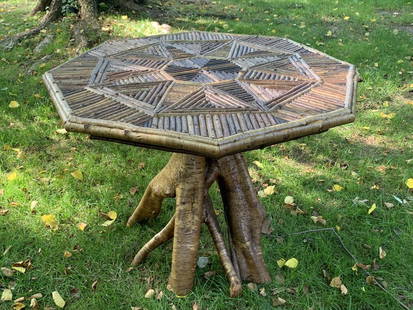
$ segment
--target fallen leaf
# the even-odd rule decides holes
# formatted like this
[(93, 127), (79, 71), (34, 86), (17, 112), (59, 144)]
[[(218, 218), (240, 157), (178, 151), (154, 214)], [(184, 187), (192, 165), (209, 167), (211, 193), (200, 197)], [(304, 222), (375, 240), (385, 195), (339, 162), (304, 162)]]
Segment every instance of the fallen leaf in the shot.
[(413, 178), (409, 178), (408, 180), (407, 178), (406, 184), (409, 189), (413, 189)]
[(342, 284), (342, 282), (340, 276), (339, 276), (332, 278), (330, 283), (330, 287), (332, 287), (340, 289), (340, 288)]
[(11, 301), (13, 299), (13, 295), (11, 289), (4, 289), (1, 296), (0, 300), (3, 301)]
[(335, 184), (332, 186), (332, 190), (336, 192), (342, 191), (344, 189), (341, 185), (337, 184)]
[(64, 256), (66, 258), (68, 258), (72, 256), (72, 253), (69, 251), (64, 251), (63, 257)]
[(345, 20), (349, 20), (351, 18), (348, 16), (344, 16), (343, 19)]
[(341, 284), (340, 289), (342, 295), (346, 295), (348, 294), (348, 290), (344, 284)]
[(92, 284), (91, 286), (92, 290), (96, 290), (98, 281), (99, 280), (95, 280)]
[(13, 269), (21, 273), (25, 273), (26, 272), (26, 268), (19, 266), (12, 266), (12, 270)]
[(375, 211), (375, 210), (377, 207), (375, 203), (373, 203), (373, 205), (369, 208), (368, 213), (369, 214), (370, 214)]
[(161, 300), (164, 296), (164, 294), (162, 290), (160, 291), (159, 292), (156, 297), (157, 300)]
[(57, 129), (55, 132), (59, 134), (66, 134), (67, 132), (68, 131), (64, 128), (60, 128), (62, 129)]
[(286, 300), (280, 297), (276, 297), (272, 299), (272, 306), (276, 307), (279, 306), (284, 305), (286, 302)]
[(284, 266), (286, 262), (286, 260), (282, 258), (282, 259), (277, 260), (277, 264), (280, 268)]
[(137, 187), (134, 187), (130, 188), (129, 192), (132, 196), (135, 195), (138, 190), (138, 188)]
[(385, 202), (384, 201), (384, 205), (388, 208), (389, 208), (389, 209), (394, 207), (394, 204), (393, 203)]
[(292, 269), (297, 267), (298, 265), (298, 260), (295, 258), (291, 258), (287, 260), (284, 265), (288, 267), (288, 268), (292, 268)]
[(15, 302), (12, 307), (13, 310), (20, 310), (25, 308), (25, 304), (21, 302)]
[(321, 216), (311, 216), (312, 221), (315, 223), (319, 223), (323, 225), (326, 225), (326, 220)]
[(8, 181), (12, 181), (16, 179), (17, 177), (17, 173), (18, 172), (14, 171), (9, 173), (6, 175), (6, 177)]
[(30, 308), (38, 310), (36, 309), (39, 309), (39, 306), (36, 298), (32, 298), (30, 301)]
[(53, 291), (52, 293), (52, 297), (54, 302), (56, 306), (60, 308), (64, 308), (66, 303), (64, 299), (61, 296), (58, 291)]
[(42, 293), (35, 293), (37, 294), (33, 294), (33, 295), (28, 298), (30, 299), (34, 299), (32, 298), (36, 299), (39, 299), (43, 297)]
[(108, 219), (108, 220), (101, 224), (101, 226), (105, 226), (106, 227), (112, 225), (114, 221), (115, 221), (117, 217), (117, 213), (114, 211), (110, 211), (106, 213), (101, 213), (102, 216)]
[(50, 214), (46, 214), (48, 215), (43, 215), (42, 214), (41, 219), (45, 226), (53, 230), (57, 230), (58, 228), (58, 224), (54, 215)]
[(370, 275), (366, 277), (366, 283), (372, 285), (374, 285), (376, 280), (375, 281), (375, 277), (371, 275)]
[(77, 228), (82, 231), (84, 231), (86, 229), (87, 225), (87, 224), (82, 222), (77, 224)]
[(154, 289), (150, 289), (146, 292), (144, 297), (148, 299), (150, 299), (154, 297), (156, 292), (155, 291)]
[(257, 286), (256, 283), (250, 282), (247, 284), (248, 289), (252, 291), (256, 291), (257, 290)]
[(380, 245), (379, 250), (379, 257), (380, 259), (384, 259), (385, 258), (387, 254)]
[(10, 101), (9, 106), (9, 108), (17, 108), (21, 105), (16, 101)]
[(71, 174), (75, 179), (79, 180), (83, 180), (83, 173), (79, 170), (75, 170), (77, 171), (73, 171)]
[(199, 304), (195, 303), (192, 305), (192, 310), (201, 310), (201, 306), (200, 308)]
[(253, 165), (254, 163), (258, 168), (263, 169), (263, 164), (261, 162), (257, 161), (253, 161)]
[(291, 196), (286, 196), (284, 200), (284, 203), (288, 205), (294, 205), (294, 198)]
[(123, 20), (128, 20), (129, 17), (126, 15), (122, 15), (121, 18)]
[(4, 209), (0, 208), (0, 216), (6, 216), (4, 215), (8, 214), (9, 210), (8, 209)]
[(381, 112), (380, 115), (381, 118), (386, 119), (390, 119), (394, 118), (395, 114), (396, 113), (389, 113), (387, 114), (383, 112)]
[(264, 288), (260, 288), (259, 293), (261, 296), (266, 297), (267, 295), (265, 288), (263, 287)]
[(216, 271), (208, 271), (204, 273), (203, 276), (207, 279), (208, 279), (214, 276), (215, 274), (216, 276)]
[(275, 192), (275, 186), (273, 185), (269, 186), (267, 186), (263, 191), (266, 196), (273, 195)]
[(6, 267), (1, 267), (1, 270), (4, 276), (8, 277), (12, 277), (14, 275), (14, 271), (13, 270)]

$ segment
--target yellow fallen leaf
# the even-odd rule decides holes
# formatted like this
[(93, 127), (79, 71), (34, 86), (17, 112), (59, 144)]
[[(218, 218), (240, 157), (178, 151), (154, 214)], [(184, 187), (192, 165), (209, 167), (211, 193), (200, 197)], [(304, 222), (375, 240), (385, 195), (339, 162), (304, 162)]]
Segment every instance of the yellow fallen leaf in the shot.
[(289, 205), (293, 205), (294, 203), (294, 198), (291, 196), (286, 196), (284, 200), (284, 203)]
[(128, 18), (128, 16), (126, 15), (122, 15), (121, 18), (123, 20), (127, 20)]
[(332, 190), (338, 192), (343, 190), (344, 189), (341, 185), (337, 184), (334, 184), (332, 188)]
[(52, 292), (52, 297), (54, 302), (56, 306), (60, 308), (64, 308), (66, 303), (65, 302), (64, 300), (58, 292), (59, 291), (56, 291)]
[(78, 229), (82, 231), (84, 231), (87, 226), (87, 224), (82, 222), (78, 224), (77, 225)]
[(288, 267), (288, 268), (292, 268), (292, 269), (297, 267), (298, 265), (298, 260), (295, 258), (291, 258), (287, 260), (284, 265)]
[(387, 254), (380, 245), (379, 250), (379, 257), (380, 259), (384, 259), (385, 258)]
[(411, 105), (413, 105), (413, 100), (408, 100), (410, 101), (406, 101), (405, 103)]
[(71, 174), (74, 178), (79, 180), (83, 180), (83, 173), (79, 170), (75, 170), (77, 171), (73, 171)]
[(15, 302), (12, 307), (13, 310), (20, 310), (25, 308), (27, 306), (23, 303), (21, 302)]
[(26, 272), (26, 268), (19, 266), (12, 266), (12, 270), (13, 269), (21, 273), (25, 273)]
[(326, 36), (330, 37), (331, 36), (333, 35), (332, 31), (330, 29), (326, 34)]
[(72, 256), (72, 253), (68, 251), (64, 251), (63, 257), (64, 256), (66, 258), (68, 258)]
[(42, 214), (41, 219), (45, 226), (51, 228), (53, 230), (57, 230), (58, 228), (58, 224), (54, 215), (50, 214), (46, 214), (48, 215), (43, 215)]
[(9, 289), (4, 289), (1, 296), (1, 301), (11, 301), (13, 299), (13, 295), (11, 290)]
[(273, 185), (269, 186), (267, 186), (263, 191), (266, 196), (273, 195), (275, 192), (275, 186)]
[(286, 262), (286, 260), (282, 258), (278, 260), (277, 259), (277, 264), (280, 268), (284, 266)]
[(61, 129), (57, 129), (56, 132), (56, 133), (61, 134), (66, 134), (67, 133), (66, 129), (62, 128)]
[(8, 181), (12, 181), (16, 179), (17, 177), (17, 173), (18, 172), (14, 171), (9, 173), (6, 175), (6, 177)]
[(154, 289), (149, 289), (146, 293), (144, 297), (150, 299), (154, 297), (156, 292), (155, 291)]
[(343, 19), (345, 20), (349, 20), (351, 18), (348, 16), (344, 16)]
[(100, 225), (106, 227), (111, 225), (116, 221), (114, 220), (108, 220), (106, 221)]
[(375, 203), (373, 203), (373, 205), (369, 208), (368, 213), (369, 214), (370, 214), (375, 211), (375, 210), (377, 207)]
[(262, 169), (263, 168), (263, 164), (261, 162), (257, 161), (253, 161), (253, 165), (254, 163), (258, 168)]
[(117, 217), (117, 212), (115, 211), (109, 211), (107, 214), (106, 212), (106, 216), (111, 220), (115, 220)]
[(16, 101), (10, 101), (9, 106), (9, 108), (17, 108), (21, 105)]
[(330, 286), (336, 288), (340, 289), (340, 288), (342, 284), (342, 282), (340, 276), (339, 276), (332, 278), (330, 284)]
[(389, 113), (387, 114), (383, 112), (381, 112), (380, 115), (381, 118), (386, 119), (390, 119), (394, 118), (395, 114), (396, 113)]
[(409, 178), (408, 180), (407, 178), (406, 184), (409, 189), (413, 189), (413, 178)]

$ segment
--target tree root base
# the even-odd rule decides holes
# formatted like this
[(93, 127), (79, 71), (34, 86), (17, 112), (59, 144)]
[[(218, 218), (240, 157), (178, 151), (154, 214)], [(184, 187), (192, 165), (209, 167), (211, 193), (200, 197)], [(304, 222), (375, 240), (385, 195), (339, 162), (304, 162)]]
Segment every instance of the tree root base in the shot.
[[(182, 154), (173, 154), (169, 162), (163, 169), (149, 184), (139, 204), (129, 219), (127, 225), (131, 226), (136, 223), (155, 217), (159, 214), (163, 199), (167, 197), (176, 197), (176, 212), (165, 227), (140, 249), (133, 260), (132, 265), (140, 264), (150, 252), (163, 243), (173, 238), (173, 247), (171, 273), (169, 279), (168, 288), (180, 296), (188, 294), (192, 288), (194, 279), (200, 235), (200, 230), (202, 223), (206, 224), (211, 235), (230, 284), (230, 296), (235, 297), (241, 294), (241, 280), (258, 283), (270, 282), (270, 277), (264, 262), (260, 242), (261, 232), (267, 220), (264, 209), (257, 198), (244, 158), (241, 154), (227, 156), (218, 160), (211, 160), (198, 156)], [(227, 245), (221, 229), (207, 189), (216, 181), (218, 183), (223, 201), (225, 217), (229, 234)]]

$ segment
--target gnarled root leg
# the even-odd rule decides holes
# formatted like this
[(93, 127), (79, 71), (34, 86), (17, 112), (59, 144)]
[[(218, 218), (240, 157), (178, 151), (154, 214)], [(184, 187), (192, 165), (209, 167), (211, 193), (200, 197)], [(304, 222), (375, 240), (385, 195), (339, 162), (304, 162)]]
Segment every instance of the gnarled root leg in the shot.
[(270, 281), (270, 277), (264, 262), (260, 242), (260, 238), (262, 225), (265, 219), (265, 212), (257, 197), (250, 177), (248, 173), (246, 162), (241, 154), (231, 155), (218, 160), (218, 164), (220, 172), (218, 179), (218, 183), (220, 188), (230, 233), (230, 243), (232, 247), (232, 260), (234, 265), (238, 267), (241, 279), (258, 283), (262, 283)]
[[(266, 218), (264, 209), (257, 198), (244, 158), (240, 154), (228, 156), (218, 160), (207, 160), (203, 157), (181, 154), (173, 154), (169, 162), (151, 182), (145, 192), (141, 201), (128, 221), (127, 225), (131, 227), (135, 223), (157, 216), (160, 211), (162, 202), (165, 197), (176, 197), (176, 210), (175, 214), (163, 230), (153, 237), (136, 255), (132, 263), (134, 265), (138, 264), (156, 247), (173, 237), (173, 248), (171, 273), (169, 278), (168, 287), (178, 295), (186, 295), (191, 289), (193, 284), (202, 220), (206, 223), (211, 234), (221, 261), (230, 283), (230, 296), (235, 297), (241, 293), (241, 279), (259, 283), (268, 282), (270, 278), (264, 263), (260, 242), (261, 229)], [(207, 190), (217, 180), (219, 185), (224, 204), (226, 219), (229, 229), (229, 251), (226, 246)]]

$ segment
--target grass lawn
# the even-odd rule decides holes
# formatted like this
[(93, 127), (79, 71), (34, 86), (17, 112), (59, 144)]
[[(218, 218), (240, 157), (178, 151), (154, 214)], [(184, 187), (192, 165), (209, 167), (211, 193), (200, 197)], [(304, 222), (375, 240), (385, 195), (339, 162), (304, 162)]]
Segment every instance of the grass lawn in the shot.
[[(263, 247), (272, 282), (251, 290), (245, 285), (241, 298), (228, 298), (228, 285), (209, 235), (204, 229), (199, 255), (209, 257), (209, 266), (196, 270), (196, 281), (193, 292), (184, 298), (177, 298), (165, 288), (170, 268), (171, 244), (158, 248), (139, 268), (128, 270), (130, 260), (143, 243), (164, 226), (173, 212), (174, 200), (168, 200), (160, 217), (143, 225), (126, 228), (125, 222), (142, 195), (146, 185), (168, 160), (169, 153), (91, 140), (86, 135), (57, 133), (61, 123), (41, 79), (41, 74), (75, 55), (75, 47), (70, 39), (70, 31), (74, 18), (69, 17), (9, 52), (0, 51), (0, 210), (9, 210), (0, 219), (0, 267), (11, 268), (12, 264), (29, 259), (33, 267), (24, 273), (16, 271), (11, 278), (0, 272), (0, 291), (11, 286), (14, 299), (42, 293), (43, 297), (38, 300), (41, 309), (54, 306), (51, 293), (57, 290), (66, 301), (66, 309), (130, 309), (137, 306), (146, 309), (191, 309), (195, 302), (202, 309), (270, 309), (279, 296), (287, 302), (278, 309), (401, 309), (396, 299), (413, 308), (413, 193), (405, 183), (413, 174), (413, 34), (413, 3), (406, 0), (334, 0), (279, 0), (149, 1), (150, 6), (136, 14), (106, 12), (102, 16), (104, 34), (101, 39), (155, 34), (160, 30), (151, 22), (168, 23), (176, 31), (196, 29), (222, 32), (285, 36), (356, 65), (363, 81), (359, 85), (356, 122), (321, 134), (246, 153), (258, 191), (274, 184), (277, 193), (261, 198), (273, 222), (273, 233), (263, 237)], [(34, 26), (40, 17), (27, 17), (35, 0), (2, 0), (0, 4), (0, 38)], [(372, 266), (369, 271), (388, 291), (367, 283), (363, 270), (352, 271), (354, 262), (331, 231), (290, 235), (296, 232), (331, 226), (337, 230), (348, 250), (356, 256), (359, 263)], [(31, 51), (49, 32), (57, 35), (39, 54)], [(42, 222), (41, 215), (54, 214), (59, 225), (57, 230), (48, 229)], [(305, 214), (294, 215), (284, 204), (285, 196), (293, 196), (296, 204)], [(100, 212), (117, 211), (118, 217), (112, 225), (104, 227)], [(276, 261), (293, 257), (300, 261), (296, 269), (279, 268)], [(329, 285), (332, 278), (339, 276), (348, 290), (347, 296)], [(161, 300), (143, 298), (149, 288), (164, 292)], [(216, 186), (210, 190), (216, 205), (221, 205)], [(13, 301), (0, 302), (0, 309), (12, 309)], [(310, 216), (322, 216), (327, 224), (314, 223)], [(215, 275), (207, 279), (203, 274), (208, 271), (217, 271)], [(78, 223), (88, 223), (84, 232), (77, 228)], [(71, 173), (81, 171), (83, 179), (79, 180)], [(18, 108), (9, 108), (10, 101), (18, 101)], [(379, 259), (380, 246), (388, 255)], [(370, 215), (368, 211), (374, 203), (377, 207)], [(266, 297), (258, 292), (265, 287)], [(49, 54), (48, 60), (38, 60)]]

